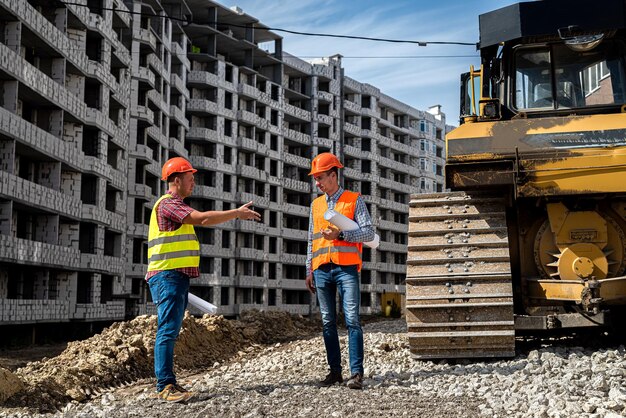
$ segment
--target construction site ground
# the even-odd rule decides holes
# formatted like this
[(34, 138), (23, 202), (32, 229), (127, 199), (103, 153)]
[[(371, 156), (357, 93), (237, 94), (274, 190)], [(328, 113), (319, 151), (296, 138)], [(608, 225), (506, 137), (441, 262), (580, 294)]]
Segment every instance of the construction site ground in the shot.
[[(283, 313), (250, 312), (237, 321), (216, 317), (186, 318), (176, 349), (176, 365), (180, 383), (197, 393), (187, 404), (167, 404), (155, 397), (152, 373), (152, 348), (156, 323), (155, 317), (146, 316), (115, 324), (90, 339), (70, 343), (59, 355), (30, 363), (14, 371), (0, 368), (0, 416), (135, 417), (209, 416), (226, 417), (464, 417), (485, 416), (550, 417), (554, 416), (613, 417), (626, 416), (626, 349), (617, 341), (585, 343), (568, 337), (521, 342), (515, 358), (490, 360), (418, 361), (411, 358), (404, 320), (377, 320), (364, 324), (365, 364), (365, 388), (361, 392), (338, 384), (326, 389), (317, 383), (327, 372), (325, 353), (319, 322)], [(348, 377), (347, 336), (342, 327), (341, 336), (344, 377)]]

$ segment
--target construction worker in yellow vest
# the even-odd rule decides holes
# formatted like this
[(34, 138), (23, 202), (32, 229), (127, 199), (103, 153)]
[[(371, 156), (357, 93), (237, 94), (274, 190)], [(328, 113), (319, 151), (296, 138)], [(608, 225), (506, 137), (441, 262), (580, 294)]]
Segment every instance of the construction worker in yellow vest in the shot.
[[(336, 323), (336, 293), (340, 294), (349, 340), (349, 360), (351, 376), (346, 386), (353, 389), (361, 389), (363, 385), (363, 335), (359, 318), (360, 298), (359, 273), (362, 266), (362, 244), (374, 239), (375, 233), (367, 207), (359, 193), (344, 190), (339, 184), (339, 169), (344, 167), (337, 157), (330, 153), (321, 153), (313, 159), (310, 174), (315, 179), (316, 185), (323, 194), (315, 199), (311, 206), (309, 225), (306, 284), (311, 293), (316, 293), (322, 317), (323, 327), (323, 335), (330, 372), (320, 383), (325, 386), (343, 382), (340, 348)], [(324, 219), (324, 214), (329, 208), (357, 222), (358, 230), (342, 231)]]
[(168, 181), (168, 192), (156, 201), (151, 214), (148, 241), (148, 271), (146, 276), (154, 304), (157, 309), (158, 325), (154, 350), (154, 362), (158, 397), (166, 401), (179, 402), (188, 400), (194, 394), (177, 384), (173, 369), (174, 346), (182, 325), (189, 287), (189, 280), (199, 276), (200, 246), (194, 230), (194, 225), (216, 225), (233, 219), (260, 220), (260, 215), (249, 208), (253, 202), (249, 202), (235, 210), (198, 212), (182, 201), (191, 195), (195, 185), (194, 174), (198, 171), (185, 159), (178, 156), (167, 161), (162, 168), (162, 180)]

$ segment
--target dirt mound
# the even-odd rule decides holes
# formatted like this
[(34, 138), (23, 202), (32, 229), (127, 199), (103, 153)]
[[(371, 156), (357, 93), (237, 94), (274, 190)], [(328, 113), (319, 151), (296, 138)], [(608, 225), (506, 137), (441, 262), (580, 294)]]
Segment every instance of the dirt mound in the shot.
[[(32, 363), (18, 370), (14, 375), (23, 381), (25, 388), (8, 400), (4, 406), (33, 408), (39, 411), (49, 411), (72, 400), (83, 401), (92, 397), (107, 388), (153, 376), (153, 349), (157, 323), (156, 316), (141, 316), (129, 321), (115, 323), (101, 333), (86, 340), (69, 343), (67, 349), (56, 357)], [(223, 362), (251, 344), (268, 344), (285, 341), (307, 335), (314, 331), (316, 326), (301, 317), (281, 312), (262, 312), (252, 311), (244, 314), (239, 321), (227, 320), (220, 316), (206, 316), (202, 318), (185, 317), (175, 350), (175, 366), (179, 370), (192, 370), (211, 367), (215, 362)]]
[(10, 371), (4, 368), (0, 367), (0, 405), (7, 399), (24, 389), (24, 385), (20, 378), (16, 375)]

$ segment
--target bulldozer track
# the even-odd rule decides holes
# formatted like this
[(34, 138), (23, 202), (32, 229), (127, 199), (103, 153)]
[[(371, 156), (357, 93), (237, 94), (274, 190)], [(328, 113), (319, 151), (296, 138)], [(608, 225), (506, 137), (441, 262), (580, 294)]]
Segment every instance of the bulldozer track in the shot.
[(406, 316), (411, 353), (414, 357), (422, 359), (492, 357), (512, 357), (515, 353), (515, 338), (511, 271), (504, 199), (496, 195), (481, 193), (452, 192), (446, 193), (412, 195), (410, 203), (406, 291)]

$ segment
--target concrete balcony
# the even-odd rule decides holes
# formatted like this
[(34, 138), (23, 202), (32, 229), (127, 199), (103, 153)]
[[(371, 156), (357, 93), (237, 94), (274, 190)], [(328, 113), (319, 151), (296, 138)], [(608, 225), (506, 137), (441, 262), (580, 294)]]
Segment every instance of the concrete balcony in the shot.
[(43, 210), (52, 213), (61, 215), (75, 219), (79, 218), (81, 214), (81, 202), (71, 198), (67, 195), (52, 189), (29, 181), (9, 173), (0, 170), (0, 197), (2, 197), (17, 201), (24, 204), (29, 207)]
[(284, 137), (299, 143), (306, 145), (311, 145), (311, 136), (307, 134), (293, 130), (288, 128), (284, 128), (283, 133)]
[(408, 213), (409, 209), (409, 205), (400, 203), (390, 200), (381, 198), (380, 201), (380, 205), (381, 207), (393, 210), (404, 213)]
[(325, 148), (332, 149), (333, 144), (333, 140), (328, 138), (315, 137), (311, 140), (314, 146), (323, 147)]
[(151, 101), (161, 112), (168, 116), (170, 110), (161, 93), (154, 89), (148, 91), (146, 95), (147, 99)]
[(235, 257), (239, 258), (255, 260), (258, 261), (265, 260), (267, 254), (263, 250), (259, 250), (251, 248), (245, 248), (239, 247), (235, 249)]
[(150, 29), (136, 28), (133, 31), (133, 39), (138, 41), (143, 44), (148, 46), (155, 53), (157, 53), (157, 40), (155, 36)]
[(9, 235), (0, 234), (0, 260), (4, 262), (26, 265), (32, 265), (40, 267), (51, 267), (64, 269), (76, 269), (80, 268), (80, 250), (70, 247), (51, 244), (8, 236)]
[(244, 110), (238, 110), (237, 113), (237, 119), (242, 122), (253, 125), (258, 125), (261, 118), (257, 115), (255, 113)]
[(328, 126), (332, 126), (333, 124), (333, 119), (332, 117), (328, 115), (319, 114), (318, 113), (317, 118), (318, 123), (323, 124)]
[(362, 111), (362, 107), (358, 104), (348, 100), (344, 100), (343, 103), (345, 110), (352, 113), (357, 115), (361, 114)]
[(201, 244), (201, 254), (206, 255), (212, 257), (226, 258), (231, 259), (234, 257), (234, 249), (230, 248), (222, 248), (221, 245), (207, 245)]
[(190, 71), (187, 77), (187, 85), (193, 85), (219, 87), (220, 85), (220, 80), (218, 75), (209, 72), (203, 71)]
[(344, 145), (344, 152), (347, 156), (354, 157), (360, 159), (366, 159), (372, 161), (377, 161), (378, 154), (372, 154), (368, 152), (362, 151), (358, 148), (350, 145)]
[(0, 133), (10, 138), (14, 138), (19, 142), (25, 144), (38, 151), (74, 168), (82, 167), (79, 165), (83, 155), (74, 144), (68, 143), (28, 122), (22, 118), (0, 106)]
[(266, 171), (259, 170), (257, 168), (245, 165), (239, 165), (239, 174), (242, 176), (264, 182), (266, 182), (268, 175)]
[(209, 170), (215, 170), (220, 163), (214, 158), (200, 156), (190, 155), (188, 159), (194, 168), (201, 168)]
[(324, 102), (331, 103), (334, 101), (334, 97), (335, 97), (332, 93), (324, 91), (318, 91), (317, 96), (319, 100)]
[(128, 150), (131, 157), (149, 162), (153, 161), (153, 153), (152, 149), (145, 145), (140, 144), (136, 144), (135, 149)]
[(260, 92), (259, 91), (256, 87), (243, 83), (239, 83), (237, 87), (237, 93), (241, 96), (243, 96), (257, 100), (259, 99)]
[(362, 84), (355, 80), (349, 77), (344, 77), (344, 89), (352, 90), (352, 91), (356, 93), (360, 93), (362, 88)]
[(288, 66), (308, 76), (311, 72), (312, 66), (311, 64), (296, 57), (288, 53), (283, 52), (283, 63)]
[(126, 231), (129, 236), (138, 237), (142, 237), (147, 239), (149, 231), (149, 226), (144, 224), (140, 224), (134, 223), (130, 224), (130, 222), (127, 226), (127, 231)]
[(0, 299), (0, 325), (6, 324), (10, 325), (43, 322), (67, 322), (70, 317), (69, 309), (70, 305), (70, 301), (54, 300), (13, 299)]
[(76, 304), (75, 310), (71, 318), (75, 320), (84, 320), (88, 321), (101, 320), (123, 320), (125, 317), (125, 300), (113, 300), (115, 301), (110, 301), (104, 304)]
[(311, 164), (309, 159), (299, 156), (291, 154), (287, 152), (283, 154), (283, 162), (290, 165), (294, 165), (303, 168), (308, 168), (310, 169)]
[(141, 82), (147, 83), (152, 88), (156, 87), (155, 86), (155, 75), (151, 70), (146, 67), (139, 66), (137, 72), (133, 73), (133, 77)]
[(167, 147), (169, 142), (168, 138), (163, 134), (160, 127), (154, 125), (147, 128), (146, 131), (149, 137), (150, 137), (156, 141), (161, 145), (164, 147)]
[(301, 279), (281, 279), (281, 286), (283, 289), (296, 290), (305, 290), (306, 288), (305, 279), (304, 277)]
[[(268, 235), (270, 228), (262, 223), (255, 222), (251, 222), (246, 220), (235, 220), (235, 228), (239, 231), (251, 232), (251, 233)], [(262, 205), (258, 204), (257, 200), (253, 200), (254, 204), (254, 208), (262, 207)]]
[(150, 125), (154, 125), (154, 115), (153, 111), (145, 106), (138, 105), (131, 107), (131, 117), (135, 118), (146, 123)]
[(117, 135), (120, 130), (114, 122), (106, 115), (99, 110), (95, 108), (86, 107), (85, 112), (85, 123), (95, 126), (99, 128), (109, 135), (113, 136)]
[(325, 78), (331, 80), (333, 79), (333, 67), (328, 66), (324, 65), (312, 65), (311, 71), (312, 75), (324, 77)]
[(406, 274), (406, 265), (404, 264), (382, 263), (378, 263), (378, 270), (381, 271), (395, 273), (399, 273)]
[(113, 0), (113, 6), (116, 17), (120, 19), (126, 26), (130, 27), (131, 23), (130, 11), (129, 10), (124, 3), (123, 0)]
[[(42, 41), (47, 43), (80, 70), (86, 73), (87, 67), (87, 55), (79, 49), (73, 40), (71, 40), (62, 32), (26, 1), (13, 1), (5, 2), (5, 8), (9, 10), (11, 14), (16, 16), (19, 21), (31, 31), (37, 34)], [(84, 7), (66, 5), (71, 9), (85, 18), (84, 22), (86, 23), (88, 13), (88, 9)]]
[(113, 48), (112, 54), (116, 56), (123, 65), (129, 67), (131, 66), (131, 55), (129, 51), (121, 42), (118, 41), (113, 44), (114, 50)]
[(409, 184), (405, 184), (381, 177), (379, 178), (379, 184), (384, 187), (390, 189), (394, 191), (398, 191), (409, 194), (415, 192), (414, 187)]
[(180, 61), (185, 68), (185, 69), (189, 70), (191, 66), (189, 59), (187, 57), (186, 52), (181, 45), (176, 42), (171, 42), (170, 47), (173, 57), (174, 57)]
[(172, 73), (170, 77), (170, 83), (173, 88), (179, 91), (186, 100), (190, 100), (190, 93), (188, 89), (185, 85), (185, 84), (178, 74), (174, 73)]
[(243, 149), (255, 152), (260, 154), (267, 155), (269, 150), (265, 144), (260, 143), (253, 139), (244, 137), (237, 137), (237, 146)]
[(186, 158), (188, 157), (188, 153), (184, 146), (183, 142), (174, 137), (170, 137), (169, 140), (169, 148), (175, 151), (177, 154)]
[(238, 145), (236, 138), (232, 136), (225, 136), (223, 132), (218, 132), (207, 128), (191, 127), (186, 135), (186, 139), (203, 140), (207, 140), (224, 144), (234, 147), (237, 147)]
[(402, 172), (406, 172), (409, 167), (408, 165), (391, 159), (386, 157), (380, 156), (379, 159), (378, 165), (381, 166), (390, 168), (396, 171)]
[[(87, 66), (87, 74), (97, 79), (101, 82), (107, 87), (111, 90), (115, 90), (117, 83), (114, 76), (110, 73), (110, 69), (106, 68), (98, 62), (89, 60)], [(127, 94), (131, 94), (128, 91)]]
[[(310, 208), (306, 206), (295, 205), (295, 204), (284, 203), (282, 206), (282, 211), (283, 213), (287, 213), (293, 215), (306, 216), (308, 217), (310, 212)], [(305, 235), (305, 239), (307, 238)]]
[(122, 191), (126, 190), (128, 178), (125, 170), (119, 169), (115, 169), (111, 168), (111, 185), (115, 188)]
[(351, 134), (355, 136), (360, 136), (362, 130), (360, 126), (348, 122), (344, 122), (344, 131)]
[(308, 111), (297, 107), (287, 103), (283, 103), (283, 109), (285, 113), (299, 119), (306, 121), (311, 121), (311, 112)]
[(189, 129), (189, 121), (187, 120), (185, 116), (185, 112), (182, 110), (177, 106), (172, 105), (171, 104), (169, 113), (171, 117), (175, 119), (175, 120), (187, 130)]
[(303, 240), (301, 241), (307, 240), (308, 236), (308, 231), (295, 229), (285, 228), (283, 227), (281, 230), (281, 234), (282, 238), (292, 239), (299, 240)]
[(282, 186), (289, 189), (304, 193), (311, 193), (311, 186), (309, 183), (289, 178), (283, 178), (281, 182)]
[(87, 107), (83, 100), (78, 98), (75, 94), (66, 88), (61, 86), (6, 46), (0, 42), (0, 69), (7, 73), (10, 77), (14, 78), (27, 86), (46, 100), (73, 115), (80, 120), (85, 120), (85, 111)]
[(168, 71), (165, 67), (163, 63), (160, 59), (156, 54), (149, 54), (147, 58), (147, 61), (148, 65), (153, 67), (153, 69), (165, 79), (168, 80), (170, 79), (170, 75)]
[(81, 253), (81, 268), (104, 273), (113, 274), (123, 274), (126, 262), (122, 257), (113, 257), (96, 254), (89, 254)]
[(149, 186), (141, 184), (130, 184), (128, 191), (129, 196), (134, 197), (138, 197), (142, 198), (146, 200), (151, 200), (153, 196), (152, 190)]
[(231, 192), (224, 192), (220, 187), (220, 189), (213, 187), (196, 185), (194, 189), (194, 197), (198, 197), (218, 200), (222, 201), (226, 200), (233, 201), (235, 200), (235, 195)]
[(298, 254), (294, 254), (286, 253), (283, 252), (283, 254), (281, 254), (281, 259), (284, 264), (299, 265), (305, 265), (306, 261), (306, 254), (302, 255)]
[(248, 202), (253, 201), (256, 206), (264, 207), (265, 208), (269, 207), (269, 199), (265, 197), (256, 195), (251, 193), (241, 192), (236, 192), (235, 195), (235, 200), (241, 202), (247, 203)]
[(378, 229), (389, 230), (396, 232), (404, 233), (408, 233), (408, 224), (397, 223), (392, 221), (382, 220), (380, 220), (378, 225)]
[(111, 168), (106, 161), (100, 160), (99, 158), (91, 156), (83, 156), (83, 166), (85, 172), (95, 174), (99, 176), (108, 180), (111, 180)]
[(406, 253), (407, 249), (407, 245), (405, 244), (399, 244), (381, 241), (380, 244), (379, 249), (383, 251), (391, 251), (397, 253)]

